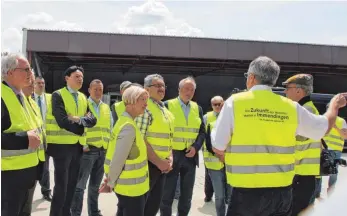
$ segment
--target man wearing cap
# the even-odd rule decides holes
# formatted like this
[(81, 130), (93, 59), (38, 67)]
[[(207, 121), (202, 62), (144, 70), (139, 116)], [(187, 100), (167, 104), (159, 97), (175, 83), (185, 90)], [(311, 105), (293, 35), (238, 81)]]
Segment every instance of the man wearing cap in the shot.
[(84, 71), (82, 67), (72, 66), (65, 71), (66, 86), (56, 91), (52, 95), (52, 111), (46, 114), (46, 130), (48, 147), (47, 152), (53, 159), (55, 169), (54, 174), (55, 183), (50, 212), (50, 216), (59, 216), (63, 215), (70, 216), (71, 214), (70, 208), (77, 184), (81, 158), (83, 150), (82, 146), (86, 144), (85, 129), (93, 127), (97, 120), (89, 110), (88, 105), (88, 101), (85, 95), (78, 91), (82, 88)]
[[(297, 142), (295, 154), (296, 158), (295, 176), (293, 182), (293, 208), (292, 215), (295, 216), (299, 214), (303, 210), (309, 206), (310, 200), (315, 199), (316, 181), (316, 176), (319, 176), (317, 179), (317, 185), (319, 185), (320, 178), (320, 163), (321, 145), (321, 141), (306, 138), (301, 136), (296, 137)], [(285, 93), (288, 98), (298, 103), (309, 111), (314, 114), (319, 115), (319, 112), (311, 100), (310, 96), (313, 91), (313, 77), (309, 74), (297, 74), (286, 80), (283, 84), (286, 88)]]

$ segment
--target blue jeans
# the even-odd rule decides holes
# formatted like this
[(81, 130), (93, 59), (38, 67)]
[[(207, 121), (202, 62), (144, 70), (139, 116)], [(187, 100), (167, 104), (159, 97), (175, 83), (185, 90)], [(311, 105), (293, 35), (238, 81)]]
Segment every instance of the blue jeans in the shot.
[(231, 187), (227, 184), (226, 179), (226, 175), (225, 170), (224, 168), (220, 170), (216, 170), (208, 169), (208, 173), (211, 179), (213, 187), (215, 194), (215, 205), (217, 216), (225, 216), (226, 210), (225, 202), (231, 195)]
[(86, 184), (89, 177), (88, 194), (88, 201), (87, 199), (88, 207), (88, 216), (99, 216), (98, 199), (99, 195), (98, 190), (100, 186), (104, 173), (104, 167), (103, 167), (105, 159), (105, 151), (102, 149), (94, 148), (90, 148), (90, 151), (84, 152), (81, 159), (81, 163), (79, 172), (78, 181), (75, 192), (71, 208), (72, 216), (80, 216), (82, 211), (83, 203), (84, 190), (86, 189)]
[(185, 156), (186, 152), (182, 151), (173, 150), (173, 169), (167, 174), (163, 197), (160, 206), (160, 216), (172, 216), (172, 205), (174, 198), (177, 185), (178, 178), (180, 177), (180, 195), (178, 203), (178, 208), (177, 215), (182, 216), (188, 216), (191, 206), (192, 195), (195, 181), (196, 167), (195, 158), (189, 158)]
[[(334, 175), (330, 175), (329, 178), (328, 184), (329, 188), (332, 186), (334, 186), (337, 180), (337, 175), (339, 174), (332, 174)], [(335, 159), (340, 159), (342, 155), (342, 152), (340, 151), (334, 151), (335, 153)]]
[(179, 199), (180, 193), (180, 178), (178, 177), (176, 188), (175, 193), (175, 199)]
[(315, 199), (320, 197), (322, 185), (322, 177), (320, 178), (316, 178), (315, 181), (315, 190), (313, 196), (311, 197), (310, 204), (313, 204), (315, 201)]

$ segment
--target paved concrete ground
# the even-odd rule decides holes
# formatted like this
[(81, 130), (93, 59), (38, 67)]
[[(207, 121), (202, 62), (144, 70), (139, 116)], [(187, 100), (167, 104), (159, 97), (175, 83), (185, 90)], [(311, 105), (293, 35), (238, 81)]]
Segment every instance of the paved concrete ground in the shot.
[[(203, 163), (204, 162), (200, 161), (200, 167), (197, 171), (195, 184), (193, 196), (192, 207), (190, 213), (190, 215), (212, 216), (216, 215), (214, 206), (214, 202), (206, 203), (204, 201), (204, 168)], [(116, 212), (117, 206), (117, 199), (114, 193), (110, 194), (101, 194), (99, 200), (99, 207), (102, 212), (104, 216), (114, 216)], [(50, 208), (50, 203), (43, 200), (40, 191), (40, 185), (38, 184), (35, 192), (33, 205), (32, 216), (48, 216)], [(343, 183), (342, 178), (345, 183), (347, 180), (347, 168), (340, 168), (340, 181), (337, 183), (339, 184)], [(322, 192), (323, 198), (326, 198), (327, 177), (323, 177), (323, 188)], [(88, 216), (87, 211), (87, 206), (86, 193), (85, 196), (82, 216)], [(53, 163), (51, 163), (50, 172), (51, 170), (51, 184), (53, 188), (54, 183), (53, 174), (54, 170)], [(176, 215), (177, 207), (177, 201), (174, 201), (173, 208), (173, 214)], [(347, 154), (344, 154), (344, 158), (347, 159)]]

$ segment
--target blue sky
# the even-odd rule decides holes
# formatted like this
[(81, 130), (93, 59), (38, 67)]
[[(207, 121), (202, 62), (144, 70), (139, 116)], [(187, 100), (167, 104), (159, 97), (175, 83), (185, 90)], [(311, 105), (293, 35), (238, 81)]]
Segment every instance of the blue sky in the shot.
[(8, 50), (12, 51), (19, 50), (21, 46), (21, 27), (51, 29), (96, 31), (109, 32), (121, 32), (189, 36), (259, 40), (309, 43), (347, 45), (347, 1), (334, 2), (330, 1), (308, 1), (304, 2), (292, 1), (198, 1), (160, 1), (156, 0), (144, 1), (75, 1), (2, 1), (1, 16), (2, 50)]

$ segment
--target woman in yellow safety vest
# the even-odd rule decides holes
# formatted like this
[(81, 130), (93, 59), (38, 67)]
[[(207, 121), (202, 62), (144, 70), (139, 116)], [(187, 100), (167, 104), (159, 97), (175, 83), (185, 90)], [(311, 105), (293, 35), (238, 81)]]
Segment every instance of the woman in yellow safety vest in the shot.
[(147, 91), (141, 87), (137, 86), (132, 86), (124, 91), (122, 98), (125, 105), (125, 110), (119, 117), (112, 131), (111, 139), (107, 151), (104, 167), (105, 173), (107, 177), (101, 187), (99, 193), (108, 193), (113, 190), (115, 192), (118, 199), (118, 209), (117, 215), (129, 215), (144, 216), (144, 211), (146, 200), (146, 195), (149, 190), (149, 185), (147, 149), (143, 137), (134, 120), (138, 116), (144, 113), (147, 106), (147, 101), (149, 96)]

